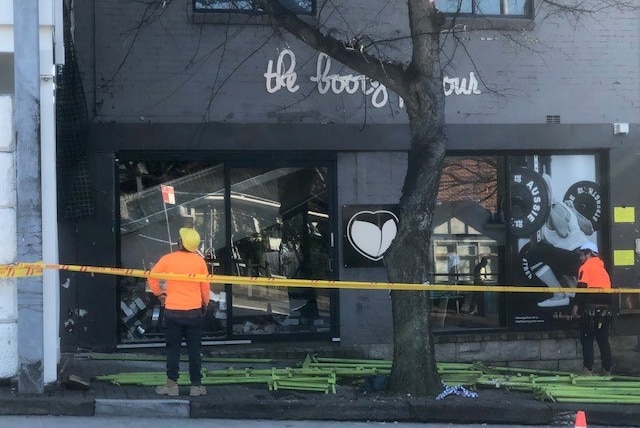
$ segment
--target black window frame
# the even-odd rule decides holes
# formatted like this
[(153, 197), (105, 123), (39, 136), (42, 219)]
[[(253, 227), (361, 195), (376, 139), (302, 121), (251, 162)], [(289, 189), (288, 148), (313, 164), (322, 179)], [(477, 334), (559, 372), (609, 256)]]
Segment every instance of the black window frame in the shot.
[[(210, 8), (212, 9), (204, 8), (198, 8), (197, 3), (205, 3), (225, 2), (225, 0), (192, 0), (192, 9), (194, 13), (219, 14), (235, 14), (254, 15), (263, 16), (267, 14), (257, 9), (238, 9)], [(311, 3), (311, 7), (309, 11), (305, 10), (295, 11), (296, 15), (311, 16), (315, 16), (317, 8), (317, 0), (309, 0)]]
[[(122, 150), (115, 154), (113, 166), (115, 177), (119, 177), (119, 165), (128, 162), (165, 162), (186, 163), (190, 162), (217, 163), (224, 165), (225, 195), (225, 241), (230, 244), (232, 239), (231, 234), (230, 197), (227, 193), (230, 188), (230, 173), (232, 169), (243, 168), (281, 168), (295, 166), (303, 167), (320, 166), (328, 169), (331, 182), (327, 189), (330, 203), (328, 207), (332, 220), (331, 230), (332, 236), (339, 236), (338, 224), (337, 187), (337, 158), (335, 152), (305, 151), (292, 151), (284, 153), (279, 151), (262, 151), (249, 156), (243, 151), (206, 151), (174, 150), (165, 151), (159, 150)], [(260, 334), (235, 334), (231, 321), (225, 324), (225, 336), (215, 337), (206, 332), (203, 336), (203, 343), (213, 343), (227, 341), (246, 341), (250, 343), (287, 341), (324, 340), (335, 340), (340, 338), (340, 294), (338, 288), (330, 288), (329, 293), (331, 302), (329, 331), (315, 332)], [(124, 338), (124, 331), (119, 317), (117, 323), (117, 346), (138, 346), (142, 344), (162, 342), (160, 337), (142, 339)], [(114, 188), (115, 222), (114, 230), (121, 230), (121, 212), (120, 197), (122, 193), (120, 188), (121, 184), (118, 178)], [(115, 233), (115, 262), (118, 267), (123, 267), (121, 233)], [(232, 309), (228, 312), (229, 320), (233, 320), (233, 296), (231, 284), (224, 284), (227, 295), (227, 306)], [(330, 254), (332, 266), (339, 258), (338, 245), (331, 245)], [(118, 305), (122, 302), (122, 288), (118, 281), (116, 295)], [(328, 280), (338, 280), (339, 270), (333, 267), (332, 275)], [(232, 274), (228, 269), (224, 274)], [(118, 277), (120, 281), (126, 277)], [(147, 188), (153, 188), (155, 184)], [(228, 255), (226, 260), (230, 260)]]

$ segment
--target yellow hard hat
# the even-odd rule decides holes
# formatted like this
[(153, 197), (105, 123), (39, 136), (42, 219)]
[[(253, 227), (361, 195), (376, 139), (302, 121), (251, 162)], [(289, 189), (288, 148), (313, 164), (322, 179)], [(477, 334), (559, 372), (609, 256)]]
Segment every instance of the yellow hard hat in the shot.
[(194, 252), (198, 249), (200, 242), (200, 235), (195, 229), (191, 228), (180, 228), (179, 232), (182, 243), (182, 245), (187, 251)]

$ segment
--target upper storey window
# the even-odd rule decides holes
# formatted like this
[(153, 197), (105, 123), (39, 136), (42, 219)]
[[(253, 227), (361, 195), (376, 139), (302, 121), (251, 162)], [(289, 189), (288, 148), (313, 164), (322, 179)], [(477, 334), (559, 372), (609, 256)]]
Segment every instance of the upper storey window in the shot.
[[(231, 1), (227, 0), (193, 0), (194, 12), (211, 12), (234, 13), (263, 14), (264, 12), (254, 1), (250, 0)], [(315, 10), (316, 0), (279, 0), (282, 5), (297, 14), (314, 14)]]
[(436, 0), (436, 4), (439, 10), (445, 14), (457, 14), (467, 16), (488, 16), (493, 17), (497, 16), (514, 17), (529, 17), (532, 15), (531, 6), (532, 0)]

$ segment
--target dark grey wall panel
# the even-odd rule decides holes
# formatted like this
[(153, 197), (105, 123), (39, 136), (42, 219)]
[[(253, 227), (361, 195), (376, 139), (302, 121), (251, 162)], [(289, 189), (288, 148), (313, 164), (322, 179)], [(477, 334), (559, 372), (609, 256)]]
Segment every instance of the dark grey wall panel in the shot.
[(126, 150), (172, 150), (176, 151), (221, 150), (287, 151), (296, 150), (333, 151), (370, 150), (407, 150), (410, 142), (408, 125), (370, 125), (366, 126), (323, 124), (288, 125), (282, 124), (242, 124), (212, 123), (207, 125), (166, 123), (162, 124), (132, 124), (104, 123), (93, 125), (90, 131), (91, 150), (108, 153)]
[[(106, 153), (128, 150), (254, 150), (267, 151), (271, 150), (360, 151), (407, 151), (411, 145), (408, 125), (369, 125), (365, 126), (326, 124), (246, 124), (212, 123), (206, 125), (170, 123), (144, 124), (96, 123), (91, 126), (90, 135), (91, 150)], [(640, 144), (640, 125), (631, 123), (629, 135), (613, 135), (613, 124), (548, 125), (544, 124), (450, 124), (448, 128), (449, 141), (448, 148), (455, 151), (518, 150), (595, 150), (627, 147)]]
[[(339, 225), (343, 225), (342, 210), (343, 205), (381, 205), (398, 204), (406, 170), (407, 156), (406, 152), (365, 152), (355, 153), (339, 153), (338, 160), (338, 211)], [(356, 290), (340, 290), (340, 330), (342, 342), (347, 345), (360, 344), (374, 344), (391, 343), (393, 335), (390, 297), (388, 291)], [(384, 282), (388, 281), (384, 268), (345, 268), (342, 257), (339, 261), (339, 276), (342, 281), (361, 281)], [(345, 253), (342, 249), (343, 240), (341, 235), (338, 240), (341, 257)]]
[(613, 128), (613, 123), (595, 123), (591, 124), (491, 124), (486, 125), (474, 124), (448, 124), (449, 145), (449, 150), (554, 150), (594, 150), (627, 147), (640, 144), (640, 124), (631, 124), (629, 135), (614, 135)]
[[(64, 350), (83, 349), (107, 350), (115, 348), (117, 341), (117, 317), (119, 309), (116, 291), (117, 277), (109, 275), (98, 275), (61, 271), (61, 316), (62, 320), (61, 333), (61, 344)], [(62, 220), (60, 224), (60, 262), (64, 264), (72, 264), (94, 266), (116, 266), (116, 251), (115, 208), (114, 197), (115, 187), (113, 154), (108, 154), (90, 156), (91, 179), (95, 186), (95, 215), (72, 220)]]
[(0, 53), (0, 94), (8, 94), (13, 95), (14, 91), (14, 67), (13, 54), (5, 53)]
[[(637, 174), (640, 163), (640, 148), (637, 144), (619, 147), (610, 151), (610, 185), (608, 186), (610, 194), (610, 226), (611, 252), (609, 262), (611, 269), (613, 287), (623, 287), (640, 288), (640, 269), (638, 265), (640, 261), (640, 254), (635, 253), (635, 264), (631, 266), (614, 266), (612, 258), (614, 250), (631, 250), (636, 251), (636, 240), (640, 240), (640, 195), (638, 191), (638, 185)], [(624, 315), (616, 319), (615, 331), (620, 334), (637, 334), (637, 315)], [(640, 313), (640, 294), (628, 294), (620, 296), (621, 311)], [(613, 212), (615, 207), (635, 207), (635, 221), (631, 223), (614, 223)]]

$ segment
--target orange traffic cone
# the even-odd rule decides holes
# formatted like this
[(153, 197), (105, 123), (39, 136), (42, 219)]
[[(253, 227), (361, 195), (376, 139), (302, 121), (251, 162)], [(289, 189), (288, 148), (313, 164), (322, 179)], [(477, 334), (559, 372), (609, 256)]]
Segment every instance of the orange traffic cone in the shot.
[(585, 412), (581, 410), (577, 412), (574, 428), (587, 428), (586, 417)]

